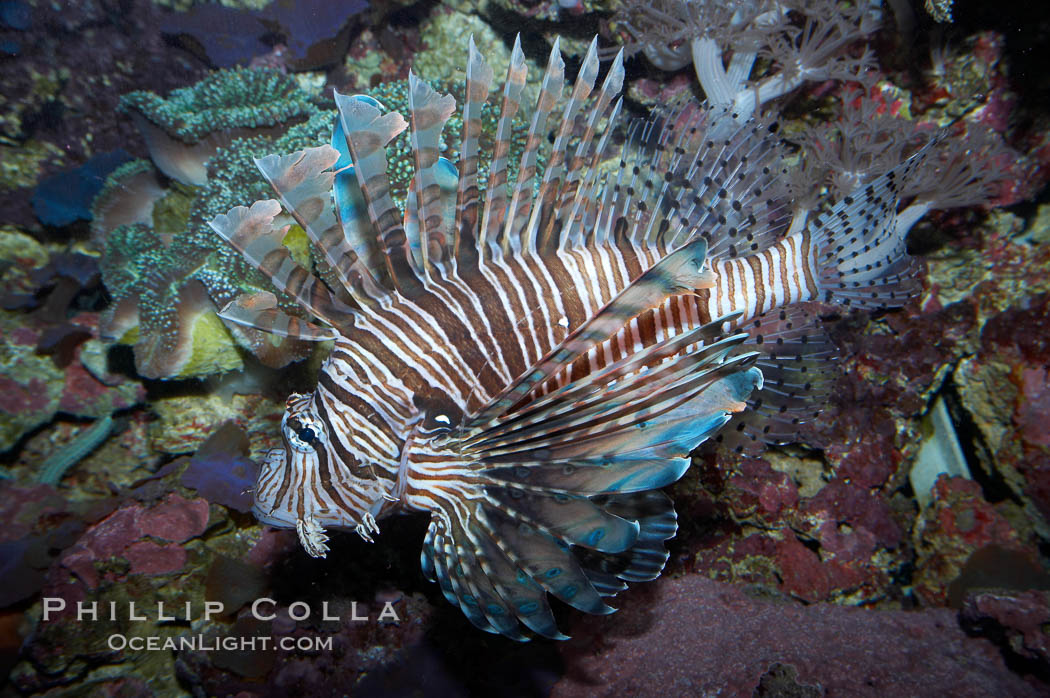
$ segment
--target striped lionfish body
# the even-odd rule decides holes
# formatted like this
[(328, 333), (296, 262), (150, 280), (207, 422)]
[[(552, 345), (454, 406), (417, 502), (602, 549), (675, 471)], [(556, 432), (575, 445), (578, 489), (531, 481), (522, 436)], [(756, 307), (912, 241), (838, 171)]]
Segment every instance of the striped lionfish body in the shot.
[[(310, 555), (325, 556), (328, 528), (352, 528), (370, 542), (381, 517), (396, 510), (422, 510), (432, 514), (422, 553), (423, 570), (478, 628), (525, 640), (521, 625), (542, 636), (561, 637), (548, 604), (549, 595), (591, 614), (612, 612), (602, 598), (659, 575), (667, 558), (663, 543), (677, 531), (672, 502), (658, 490), (683, 476), (692, 450), (737, 415), (754, 415), (735, 431), (762, 440), (785, 438), (810, 405), (808, 368), (827, 353), (819, 331), (795, 305), (826, 296), (869, 303), (909, 294), (909, 262), (892, 234), (897, 170), (875, 181), (863, 195), (792, 231), (789, 207), (778, 193), (779, 145), (766, 126), (692, 105), (628, 126), (626, 144), (613, 149), (624, 69), (618, 56), (598, 89), (596, 43), (592, 43), (575, 83), (567, 90), (556, 43), (544, 75), (515, 183), (508, 176), (511, 127), (525, 83), (526, 63), (516, 42), (502, 93), (502, 109), (484, 191), (479, 183), (479, 114), (494, 75), (470, 41), (460, 158), (454, 164), (440, 155), (440, 134), (456, 103), (411, 75), (409, 120), (366, 97), (336, 96), (339, 115), (331, 144), (256, 161), (278, 197), (216, 217), (211, 225), (319, 323), (283, 313), (270, 292), (242, 297), (223, 310), (223, 318), (280, 334), (335, 342), (313, 394), (291, 396), (282, 427), (285, 448), (269, 453), (256, 486), (254, 512), (266, 524), (295, 529)], [(391, 197), (384, 146), (408, 128), (416, 170), (403, 213)], [(281, 242), (291, 224), (302, 226), (316, 247), (328, 284), (295, 262)], [(540, 148), (550, 148), (542, 174), (536, 164)]]

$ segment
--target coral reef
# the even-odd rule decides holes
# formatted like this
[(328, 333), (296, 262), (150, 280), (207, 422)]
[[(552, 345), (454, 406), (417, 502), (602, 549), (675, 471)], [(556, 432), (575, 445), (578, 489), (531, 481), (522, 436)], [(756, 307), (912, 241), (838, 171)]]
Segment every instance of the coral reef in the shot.
[(268, 132), (280, 133), (291, 123), (308, 118), (317, 110), (294, 80), (279, 71), (253, 68), (217, 71), (191, 87), (174, 90), (166, 99), (146, 90), (133, 92), (121, 97), (121, 109), (130, 114), (148, 145), (153, 162), (168, 176), (186, 184), (201, 186), (207, 181), (206, 161), (219, 149), (228, 146), (235, 138)]
[[(82, 345), (76, 348), (68, 365), (60, 369), (50, 357), (37, 354), (37, 348), (48, 323), (32, 320), (24, 314), (0, 311), (0, 364), (2, 371), (0, 378), (0, 392), (4, 396), (0, 404), (0, 451), (11, 449), (26, 432), (49, 422), (60, 412), (79, 417), (100, 418), (142, 402), (145, 392), (138, 383), (118, 378), (105, 382), (94, 376), (81, 359), (84, 349)], [(76, 324), (86, 328), (88, 336), (95, 331), (96, 318), (82, 312), (76, 319)]]
[(113, 119), (121, 94), (146, 87), (162, 93), (191, 83), (204, 75), (204, 68), (171, 58), (171, 49), (156, 29), (162, 11), (152, 3), (133, 3), (116, 13), (105, 3), (87, 2), (72, 4), (26, 3), (32, 5), (31, 22), (27, 29), (3, 33), (3, 38), (17, 41), (21, 49), (16, 57), (5, 57), (0, 89), (5, 98), (0, 116), (0, 223), (28, 226), (36, 225), (30, 195), (39, 178), (84, 164), (93, 154), (133, 147), (133, 125)]

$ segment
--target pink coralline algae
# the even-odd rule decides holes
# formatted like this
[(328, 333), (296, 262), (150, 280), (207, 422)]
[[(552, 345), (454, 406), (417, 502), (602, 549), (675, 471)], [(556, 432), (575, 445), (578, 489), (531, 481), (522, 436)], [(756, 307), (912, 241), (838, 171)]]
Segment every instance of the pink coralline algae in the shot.
[(1050, 395), (1050, 377), (1046, 368), (1050, 365), (1050, 293), (1033, 296), (1024, 306), (1010, 308), (991, 319), (981, 333), (981, 351), (977, 359), (987, 365), (997, 363), (1010, 367), (1009, 382), (1004, 388), (1011, 388), (1014, 395), (1012, 420), (1007, 424), (1009, 439), (1004, 439), (1004, 447), (997, 450), (996, 457), (1004, 469), (1016, 471), (1015, 484), (1023, 495), (1030, 498), (1046, 520), (1050, 520)]
[(984, 639), (967, 637), (951, 611), (942, 608), (917, 612), (862, 609), (823, 604), (807, 606), (748, 597), (740, 588), (692, 575), (676, 579), (665, 579), (630, 595), (634, 597), (616, 616), (583, 618), (574, 629), (574, 638), (560, 649), (571, 672), (552, 689), (551, 698), (594, 696), (732, 695), (749, 696), (780, 681), (776, 695), (880, 696), (914, 694), (916, 685), (935, 687), (938, 694), (968, 696), (987, 695), (1040, 696), (1040, 689), (1010, 671), (996, 646)]
[[(78, 577), (90, 590), (96, 588), (103, 579), (117, 579), (112, 572), (106, 572), (102, 578), (96, 563), (103, 563), (113, 558), (126, 558), (130, 564), (129, 574), (166, 574), (181, 569), (186, 560), (186, 552), (179, 544), (202, 534), (207, 527), (209, 512), (207, 501), (200, 499), (188, 500), (177, 494), (171, 494), (161, 502), (148, 508), (140, 504), (125, 505), (89, 529), (61, 558), (60, 564)], [(172, 543), (160, 544), (144, 539), (151, 536)]]
[(1009, 549), (1026, 550), (1026, 543), (1004, 515), (984, 499), (979, 485), (971, 480), (941, 476), (933, 488), (931, 505), (922, 511), (921, 520), (915, 531), (915, 544), (918, 557), (914, 588), (920, 598), (929, 604), (944, 605), (948, 602), (949, 584), (959, 577), (965, 564), (974, 552), (991, 545)]
[(1016, 591), (995, 590), (975, 593), (967, 597), (961, 616), (965, 625), (986, 634), (998, 634), (1004, 637), (1008, 651), (1025, 659), (1038, 662), (1046, 672), (1050, 667), (1050, 637), (1045, 630), (1050, 620), (1050, 594), (1044, 590)]

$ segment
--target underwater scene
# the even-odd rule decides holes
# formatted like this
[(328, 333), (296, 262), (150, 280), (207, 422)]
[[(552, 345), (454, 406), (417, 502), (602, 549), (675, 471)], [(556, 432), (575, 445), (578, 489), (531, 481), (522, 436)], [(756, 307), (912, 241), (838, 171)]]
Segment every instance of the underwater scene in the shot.
[(1050, 696), (1050, 11), (1040, 3), (931, 0), (0, 0), (0, 696), (724, 696)]

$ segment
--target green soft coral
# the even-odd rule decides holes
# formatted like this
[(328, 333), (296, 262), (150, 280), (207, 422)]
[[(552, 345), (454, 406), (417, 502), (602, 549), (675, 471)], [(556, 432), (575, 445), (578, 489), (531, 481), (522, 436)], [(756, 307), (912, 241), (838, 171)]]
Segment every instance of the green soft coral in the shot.
[(123, 96), (120, 103), (122, 110), (138, 112), (169, 135), (187, 143), (197, 143), (213, 133), (234, 129), (272, 127), (288, 123), (297, 118), (309, 118), (317, 109), (294, 79), (276, 70), (236, 68), (216, 71), (193, 86), (174, 90), (166, 99), (148, 91), (136, 91)]

